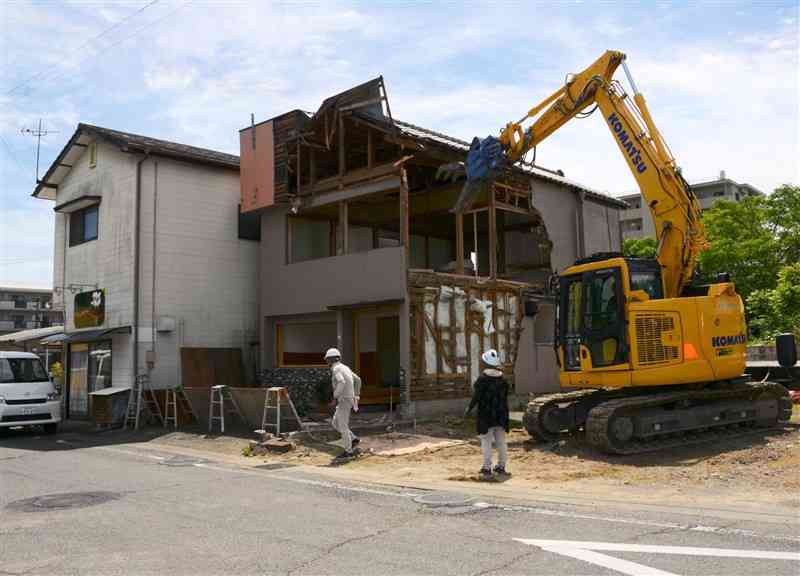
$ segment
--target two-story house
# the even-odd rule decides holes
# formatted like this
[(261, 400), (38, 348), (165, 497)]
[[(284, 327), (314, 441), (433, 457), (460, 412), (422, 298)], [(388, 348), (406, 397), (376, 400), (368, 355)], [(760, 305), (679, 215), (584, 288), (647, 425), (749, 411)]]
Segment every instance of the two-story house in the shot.
[(553, 348), (553, 300), (547, 284), (551, 274), (596, 251), (620, 251), (619, 212), (627, 205), (566, 178), (563, 174), (534, 166), (516, 169), (481, 194), (474, 204), (458, 214), (452, 212), (463, 183), (437, 180), (437, 168), (444, 163), (464, 159), (469, 143), (392, 118), (381, 77), (325, 100), (314, 115), (295, 110), (241, 130), (240, 139), (242, 211), (260, 215), (262, 234), (259, 287), (261, 360), (270, 382), (302, 376), (314, 381), (314, 369), (322, 370), (324, 349), (336, 345), (363, 379), (362, 403), (400, 401), (409, 412), (422, 413), (457, 406), (468, 398), (479, 369), (479, 354), (488, 347), (498, 348), (506, 375), (514, 380), (518, 392), (554, 390), (559, 386)]
[(54, 308), (64, 311), (65, 329), (61, 339), (64, 346), (67, 416), (87, 417), (89, 392), (109, 386), (131, 386), (137, 374), (149, 374), (152, 387), (171, 387), (185, 380), (185, 371), (212, 371), (220, 348), (247, 357), (254, 342), (259, 228), (239, 214), (239, 160), (232, 155), (80, 123), (35, 190), (34, 197), (53, 201), (56, 214), (54, 252)]

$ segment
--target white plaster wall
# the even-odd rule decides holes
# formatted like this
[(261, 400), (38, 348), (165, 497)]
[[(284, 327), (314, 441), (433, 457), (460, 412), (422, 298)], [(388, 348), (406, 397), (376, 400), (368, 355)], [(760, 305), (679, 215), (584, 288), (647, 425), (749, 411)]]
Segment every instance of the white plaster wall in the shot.
[(99, 208), (98, 239), (74, 246), (68, 246), (68, 214), (57, 214), (55, 227), (54, 280), (59, 305), (63, 305), (65, 310), (65, 326), (67, 331), (75, 329), (73, 319), (74, 293), (62, 289), (69, 284), (95, 284), (106, 290), (106, 316), (104, 326), (108, 328), (131, 325), (133, 316), (132, 286), (133, 262), (133, 215), (135, 191), (135, 157), (98, 142), (96, 168), (88, 168), (88, 156), (85, 152), (78, 160), (57, 190), (56, 206), (83, 196), (98, 196), (102, 198)]
[[(257, 294), (259, 242), (238, 239), (238, 205), (240, 197), (239, 173), (234, 170), (210, 167), (163, 158), (153, 158), (144, 163), (142, 172), (140, 287), (140, 367), (144, 370), (147, 350), (154, 349), (156, 360), (150, 379), (154, 387), (167, 387), (179, 383), (179, 347), (210, 347), (241, 348), (245, 359), (249, 356), (249, 343), (257, 339)], [(152, 327), (160, 316), (171, 316), (178, 325), (173, 332), (156, 332), (154, 341)], [(156, 269), (155, 306), (153, 310), (153, 269)], [(153, 262), (154, 214), (156, 230), (155, 267)], [(253, 368), (246, 366), (248, 374)]]

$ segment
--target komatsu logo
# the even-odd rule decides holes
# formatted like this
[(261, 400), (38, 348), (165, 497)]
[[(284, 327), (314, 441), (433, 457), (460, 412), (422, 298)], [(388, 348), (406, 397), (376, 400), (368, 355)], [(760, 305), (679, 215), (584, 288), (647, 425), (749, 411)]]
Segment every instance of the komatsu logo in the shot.
[(711, 342), (713, 347), (717, 347), (728, 346), (746, 343), (746, 334), (737, 334), (739, 335), (725, 336), (716, 336), (712, 337)]
[(608, 118), (608, 122), (625, 150), (638, 173), (643, 173), (647, 170), (647, 166), (644, 162), (641, 156), (641, 150), (634, 145), (634, 137), (630, 135), (623, 129), (623, 124), (614, 112)]

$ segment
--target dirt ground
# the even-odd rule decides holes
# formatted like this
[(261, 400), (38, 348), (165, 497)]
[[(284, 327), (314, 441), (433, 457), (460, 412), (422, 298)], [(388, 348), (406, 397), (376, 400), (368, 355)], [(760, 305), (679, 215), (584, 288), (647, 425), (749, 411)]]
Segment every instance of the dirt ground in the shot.
[[(609, 456), (588, 448), (578, 437), (567, 437), (555, 443), (546, 444), (533, 442), (525, 431), (517, 426), (509, 435), (509, 471), (513, 474), (507, 485), (521, 488), (585, 490), (624, 494), (626, 486), (671, 495), (704, 493), (712, 496), (716, 494), (736, 494), (738, 500), (757, 499), (800, 508), (800, 406), (796, 406), (791, 424), (783, 429), (753, 433), (742, 437), (634, 456)], [(363, 434), (361, 446), (364, 456), (341, 465), (349, 471), (362, 473), (366, 476), (397, 482), (428, 481), (476, 482), (481, 460), (480, 445), (474, 433), (474, 421), (447, 417), (440, 420), (418, 424), (414, 435), (404, 430), (392, 433)], [(272, 454), (247, 458), (251, 464), (277, 463), (332, 467), (334, 457), (341, 452), (333, 434), (316, 434), (312, 437), (296, 441), (296, 449), (286, 454)], [(182, 433), (174, 433), (158, 441), (232, 455), (247, 455), (248, 440), (229, 436), (204, 437)]]

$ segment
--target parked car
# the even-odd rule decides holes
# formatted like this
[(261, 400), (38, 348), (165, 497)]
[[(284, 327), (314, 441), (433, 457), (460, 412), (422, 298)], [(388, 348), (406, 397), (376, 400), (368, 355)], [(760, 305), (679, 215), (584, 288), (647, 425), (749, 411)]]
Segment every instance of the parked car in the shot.
[(47, 435), (56, 433), (61, 417), (61, 401), (59, 393), (42, 365), (41, 360), (34, 353), (20, 352), (0, 351), (0, 428), (41, 425)]

